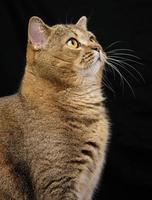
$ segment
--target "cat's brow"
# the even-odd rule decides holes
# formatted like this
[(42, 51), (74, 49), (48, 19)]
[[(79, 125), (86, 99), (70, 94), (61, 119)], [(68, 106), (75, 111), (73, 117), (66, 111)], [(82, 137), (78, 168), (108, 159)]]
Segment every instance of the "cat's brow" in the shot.
[(97, 38), (96, 37), (93, 33), (89, 32), (88, 31), (88, 36), (91, 37)]
[(68, 26), (65, 26), (76, 36), (78, 36), (78, 34), (72, 30), (73, 29)]
[(72, 30), (70, 31), (78, 37), (78, 34), (76, 33)]

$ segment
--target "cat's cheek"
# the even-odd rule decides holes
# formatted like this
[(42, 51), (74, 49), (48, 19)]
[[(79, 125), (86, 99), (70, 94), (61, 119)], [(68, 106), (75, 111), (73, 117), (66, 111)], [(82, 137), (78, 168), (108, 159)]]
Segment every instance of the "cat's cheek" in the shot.
[(81, 61), (82, 61), (82, 55), (81, 55), (76, 59), (75, 60), (73, 65), (76, 71), (80, 71), (79, 70), (84, 68), (84, 65), (83, 67), (84, 63), (83, 65)]
[(74, 59), (78, 58), (79, 57), (81, 53), (81, 49), (73, 49), (68, 47), (64, 47), (63, 50), (64, 54)]

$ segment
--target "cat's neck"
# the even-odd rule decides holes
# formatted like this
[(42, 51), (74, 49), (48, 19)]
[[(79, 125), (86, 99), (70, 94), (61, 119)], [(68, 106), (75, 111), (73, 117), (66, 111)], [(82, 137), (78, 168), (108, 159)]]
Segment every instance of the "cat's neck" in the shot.
[(90, 103), (94, 103), (102, 102), (103, 98), (101, 94), (101, 87), (98, 83), (89, 81), (80, 85), (78, 83), (77, 87), (66, 87), (52, 83), (48, 80), (41, 78), (30, 70), (26, 70), (22, 82), (19, 92), (26, 101), (28, 103), (35, 107), (39, 108), (43, 107), (43, 109), (49, 110), (49, 108), (52, 108), (54, 104), (59, 104), (64, 106), (64, 103), (69, 104), (69, 107), (72, 102), (76, 103), (74, 105), (85, 102), (89, 104)]

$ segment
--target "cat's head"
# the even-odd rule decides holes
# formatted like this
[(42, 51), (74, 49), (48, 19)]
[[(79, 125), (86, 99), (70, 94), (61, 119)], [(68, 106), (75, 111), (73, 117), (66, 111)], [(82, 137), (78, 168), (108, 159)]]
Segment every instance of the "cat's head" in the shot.
[(29, 22), (28, 35), (27, 61), (27, 65), (34, 66), (34, 71), (42, 77), (49, 79), (53, 81), (57, 81), (61, 83), (67, 83), (71, 84), (71, 81), (75, 82), (81, 79), (85, 79), (96, 76), (100, 70), (100, 74), (105, 64), (106, 56), (101, 46), (98, 42), (94, 34), (87, 30), (87, 18), (83, 15), (76, 24), (63, 24), (55, 25), (50, 27), (43, 22), (40, 18), (36, 17), (32, 17)]

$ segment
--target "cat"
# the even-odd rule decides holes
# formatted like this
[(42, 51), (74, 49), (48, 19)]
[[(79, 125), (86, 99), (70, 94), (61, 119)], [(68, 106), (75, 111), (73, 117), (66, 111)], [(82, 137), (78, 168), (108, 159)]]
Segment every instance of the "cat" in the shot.
[(94, 192), (98, 184), (105, 160), (107, 145), (109, 137), (109, 118), (104, 103), (104, 98), (102, 92), (102, 80), (105, 64), (107, 57), (101, 46), (98, 42), (94, 34), (87, 29), (87, 18), (84, 16), (80, 18), (76, 24), (58, 24), (50, 27), (43, 22), (39, 17), (34, 16), (29, 19), (28, 34), (28, 39), (25, 72), (18, 91), (16, 94), (0, 98), (0, 200), (91, 200)]

